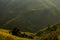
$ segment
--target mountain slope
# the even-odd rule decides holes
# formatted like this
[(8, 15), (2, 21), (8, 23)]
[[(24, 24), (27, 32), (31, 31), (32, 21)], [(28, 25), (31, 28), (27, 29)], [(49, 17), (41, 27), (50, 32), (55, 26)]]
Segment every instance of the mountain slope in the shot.
[(12, 35), (8, 33), (10, 31), (2, 29), (0, 31), (0, 40), (31, 40), (33, 39), (23, 38), (15, 36)]
[[(48, 27), (41, 30), (40, 31), (38, 34), (39, 38), (37, 39), (40, 40), (60, 40), (60, 24), (55, 24), (57, 25), (47, 26)], [(39, 35), (40, 35), (41, 36), (39, 36)]]
[[(50, 0), (0, 0), (0, 24), (1, 28), (12, 29), (12, 27), (17, 26), (19, 28), (20, 28), (21, 31), (25, 31), (35, 32), (41, 28), (43, 28), (41, 27), (49, 24), (54, 24), (60, 21), (60, 11), (58, 7), (54, 4), (55, 3)], [(34, 31), (32, 31), (32, 30), (33, 30)]]

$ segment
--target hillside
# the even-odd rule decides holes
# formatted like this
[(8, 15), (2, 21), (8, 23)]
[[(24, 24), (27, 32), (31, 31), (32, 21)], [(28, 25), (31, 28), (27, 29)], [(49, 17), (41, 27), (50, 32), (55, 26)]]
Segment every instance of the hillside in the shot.
[[(60, 40), (60, 23), (55, 25), (49, 25), (49, 26), (47, 26), (47, 27), (40, 30), (40, 32), (37, 33), (38, 34), (37, 36), (39, 36), (38, 40)], [(39, 35), (40, 35), (40, 36)]]
[(10, 33), (9, 34), (10, 30), (0, 29), (0, 40), (60, 40), (60, 23), (58, 24), (52, 25), (48, 25), (48, 26), (44, 28), (39, 30), (38, 32), (37, 30), (37, 33), (23, 32), (20, 33), (24, 34), (24, 33), (28, 35), (33, 36), (34, 39), (31, 39), (27, 37), (23, 37), (15, 36)]
[[(41, 37), (42, 38), (42, 40), (54, 40), (55, 39), (55, 40), (60, 40), (60, 29), (57, 29), (56, 31), (53, 31), (48, 33), (43, 33), (43, 36)], [(56, 39), (55, 39), (56, 38)]]
[(11, 33), (10, 35), (8, 30), (0, 29), (0, 40), (31, 40), (33, 39), (24, 38), (16, 36), (13, 36)]
[[(52, 24), (54, 24), (60, 21), (60, 9), (59, 11), (60, 7), (59, 9), (55, 3), (55, 1), (56, 1), (58, 1), (56, 3), (60, 3), (59, 0), (55, 0), (53, 1), (51, 0), (0, 0), (0, 24), (1, 28), (10, 29), (11, 29), (15, 26), (18, 26), (16, 27), (20, 28), (21, 31), (27, 31), (32, 32), (36, 32), (41, 28), (42, 28), (43, 25), (45, 28), (45, 25)], [(60, 5), (60, 4), (59, 4), (59, 5)]]

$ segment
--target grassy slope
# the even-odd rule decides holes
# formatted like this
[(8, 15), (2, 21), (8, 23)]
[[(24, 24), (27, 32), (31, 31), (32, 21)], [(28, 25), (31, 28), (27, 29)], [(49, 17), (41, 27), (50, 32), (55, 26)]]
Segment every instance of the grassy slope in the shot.
[(0, 29), (0, 40), (31, 40), (33, 39), (23, 38), (14, 36), (10, 34), (9, 35), (9, 30)]
[[(39, 37), (34, 37), (34, 39), (23, 38), (14, 36), (10, 34), (9, 33), (10, 30), (8, 30), (0, 29), (0, 40), (46, 40), (44, 39), (51, 40), (50, 38), (52, 38), (53, 39), (55, 36), (60, 40), (60, 28), (57, 28), (57, 30), (49, 32), (47, 32), (41, 33), (43, 34)], [(43, 31), (46, 29), (46, 28), (42, 29), (40, 30)], [(29, 32), (26, 32), (26, 34), (29, 34)], [(22, 33), (23, 33), (23, 32), (22, 31)], [(41, 38), (42, 39), (40, 39), (40, 38)]]
[(60, 34), (60, 29), (55, 30), (57, 31), (48, 32), (50, 33), (43, 34), (42, 39), (47, 39), (54, 38), (56, 36), (59, 40), (60, 37), (58, 37)]
[[(60, 40), (60, 28), (57, 29), (57, 30), (46, 33), (42, 33), (42, 37), (41, 35), (38, 39), (39, 40), (51, 40), (52, 37), (52, 39), (53, 40), (53, 38), (58, 38), (56, 39)], [(41, 38), (42, 39), (40, 39), (40, 38)]]

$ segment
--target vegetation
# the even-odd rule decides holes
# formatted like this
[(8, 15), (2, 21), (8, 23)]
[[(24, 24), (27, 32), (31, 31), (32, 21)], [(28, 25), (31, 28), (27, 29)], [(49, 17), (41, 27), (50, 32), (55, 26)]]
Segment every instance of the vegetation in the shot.
[(13, 28), (13, 30), (8, 30), (0, 29), (0, 40), (60, 40), (60, 25), (58, 24), (54, 25), (47, 26), (47, 27), (42, 29), (38, 32), (34, 34), (29, 32), (22, 32), (17, 28)]
[[(12, 35), (13, 34), (8, 33), (9, 31), (7, 29), (4, 33), (4, 29), (1, 29), (0, 32), (0, 40), (32, 40), (28, 38), (24, 38)], [(7, 31), (8, 31), (8, 32), (7, 32)]]
[(60, 35), (59, 37), (60, 33), (60, 25), (58, 24), (54, 25), (52, 25), (51, 27), (51, 25), (46, 28), (46, 29), (41, 32), (41, 31), (37, 33), (42, 33), (37, 35), (42, 35), (40, 36), (39, 36), (38, 40), (60, 40)]

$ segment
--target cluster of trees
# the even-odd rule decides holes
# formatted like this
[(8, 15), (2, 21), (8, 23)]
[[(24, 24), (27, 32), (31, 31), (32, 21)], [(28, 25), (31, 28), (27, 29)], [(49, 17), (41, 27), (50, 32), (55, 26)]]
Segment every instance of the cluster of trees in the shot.
[(12, 35), (13, 35), (21, 37), (33, 39), (33, 36), (29, 36), (24, 33), (25, 34), (21, 34), (20, 30), (16, 27), (12, 29), (14, 30), (11, 31)]
[(56, 31), (57, 27), (55, 24), (54, 26), (50, 27), (49, 25), (47, 29), (49, 31)]
[[(38, 36), (40, 37), (40, 36), (42, 34), (43, 37), (40, 40), (58, 40), (58, 38), (57, 35), (54, 35), (53, 31), (56, 31), (58, 28), (60, 28), (60, 24), (52, 25), (52, 26), (51, 25), (47, 27), (47, 29), (43, 31), (41, 31), (36, 34)], [(47, 33), (48, 36), (47, 36), (44, 34), (44, 32)], [(51, 34), (50, 32), (52, 32)], [(49, 32), (50, 34), (48, 34)], [(52, 33), (53, 33), (53, 34)], [(43, 35), (44, 34), (44, 35)], [(44, 36), (45, 35), (45, 36)]]
[(40, 36), (42, 33), (47, 32), (56, 31), (57, 28), (59, 28), (59, 25), (53, 25), (51, 28), (51, 25), (48, 25), (47, 29), (43, 31), (39, 31), (36, 35), (36, 36)]

